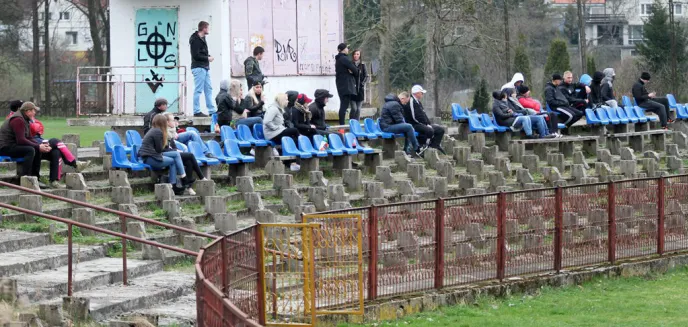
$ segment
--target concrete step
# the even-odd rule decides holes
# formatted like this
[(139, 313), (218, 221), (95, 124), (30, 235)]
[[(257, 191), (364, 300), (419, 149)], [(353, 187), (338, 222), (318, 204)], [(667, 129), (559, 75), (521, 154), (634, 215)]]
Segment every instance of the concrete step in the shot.
[[(21, 275), (12, 277), (17, 280), (20, 296), (25, 296), (32, 302), (36, 302), (67, 295), (68, 266), (63, 266), (56, 269)], [(122, 258), (102, 258), (90, 261), (75, 263), (73, 267), (73, 291), (77, 292), (105, 286), (122, 282), (123, 274)], [(160, 272), (164, 269), (161, 261), (148, 261), (127, 259), (128, 280)]]
[(13, 230), (4, 229), (0, 229), (0, 253), (6, 253), (20, 250), (45, 246), (51, 244), (50, 234), (44, 233), (31, 233)]
[[(173, 272), (161, 272), (130, 280), (128, 286), (114, 285), (82, 291), (74, 292), (74, 297), (90, 298), (90, 316), (96, 321), (103, 321), (120, 315), (127, 312), (132, 312), (157, 306), (165, 302), (194, 293), (195, 275), (187, 273)], [(44, 302), (56, 304), (62, 303), (61, 297)]]
[[(24, 249), (12, 252), (4, 253), (0, 254), (0, 277), (8, 277), (16, 275), (33, 273), (44, 270), (53, 269), (67, 265), (68, 261), (68, 246), (60, 244), (52, 245)], [(91, 246), (75, 245), (73, 248), (73, 263), (84, 262), (105, 257), (106, 250), (104, 246)]]
[(141, 315), (151, 317), (156, 317), (158, 322), (158, 327), (168, 326), (170, 327), (175, 326), (186, 327), (195, 326), (197, 318), (196, 294), (190, 294), (178, 298), (172, 301), (163, 303), (159, 305), (144, 310), (133, 312), (131, 316)]

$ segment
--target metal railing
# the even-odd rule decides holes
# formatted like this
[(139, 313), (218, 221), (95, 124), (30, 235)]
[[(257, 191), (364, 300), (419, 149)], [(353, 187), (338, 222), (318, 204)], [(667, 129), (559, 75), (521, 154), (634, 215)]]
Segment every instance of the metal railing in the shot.
[[(491, 280), (503, 280), (509, 277), (560, 271), (571, 268), (603, 264), (613, 264), (619, 261), (688, 250), (688, 225), (681, 205), (688, 205), (688, 174), (668, 177), (636, 179), (613, 182), (497, 193), (375, 206), (325, 212), (320, 214), (361, 214), (363, 220), (362, 243), (365, 295), (366, 301), (387, 297)], [(265, 303), (256, 303), (264, 283), (258, 278), (260, 229), (255, 225), (210, 244), (200, 252), (196, 267), (200, 282), (205, 288), (198, 292), (198, 326), (232, 326), (239, 322), (255, 327), (266, 312)]]

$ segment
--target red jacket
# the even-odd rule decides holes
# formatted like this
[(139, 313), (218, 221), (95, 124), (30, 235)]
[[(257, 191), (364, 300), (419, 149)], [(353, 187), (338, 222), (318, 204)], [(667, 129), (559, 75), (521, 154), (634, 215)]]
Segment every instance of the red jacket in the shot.
[(541, 104), (537, 101), (532, 98), (528, 97), (519, 97), (518, 100), (521, 105), (526, 108), (529, 108), (534, 110), (538, 113), (540, 113), (541, 109)]

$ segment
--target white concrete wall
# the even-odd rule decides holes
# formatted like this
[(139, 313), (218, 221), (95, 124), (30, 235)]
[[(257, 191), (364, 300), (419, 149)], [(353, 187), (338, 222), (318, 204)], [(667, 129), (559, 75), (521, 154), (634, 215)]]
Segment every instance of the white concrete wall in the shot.
[[(187, 90), (186, 112), (191, 113), (193, 109), (193, 77), (190, 70), (191, 61), (188, 38), (196, 29), (199, 21), (204, 20), (210, 22), (210, 34), (206, 37), (209, 47), (210, 54), (215, 58), (210, 67), (213, 89), (213, 98), (218, 91), (221, 80), (230, 78), (230, 41), (229, 2), (225, 0), (119, 0), (111, 2), (110, 12), (111, 22), (111, 45), (113, 50), (111, 54), (111, 66), (134, 66), (136, 54), (134, 39), (136, 30), (135, 25), (135, 18), (136, 10), (140, 8), (160, 8), (179, 7), (179, 65), (187, 67), (187, 80), (189, 84)], [(284, 77), (268, 76), (269, 83), (266, 87), (267, 102), (271, 103), (277, 93), (293, 90), (308, 94), (311, 98), (316, 88), (325, 88), (335, 95), (328, 105), (329, 110), (338, 110), (339, 100), (336, 94), (335, 80), (334, 76), (304, 76)], [(125, 102), (126, 113), (135, 113), (134, 98), (128, 88)], [(239, 80), (245, 85), (245, 77), (235, 77)], [(205, 110), (204, 100), (201, 98), (201, 109)], [(118, 74), (117, 70), (112, 73)], [(248, 92), (245, 87), (244, 93)]]

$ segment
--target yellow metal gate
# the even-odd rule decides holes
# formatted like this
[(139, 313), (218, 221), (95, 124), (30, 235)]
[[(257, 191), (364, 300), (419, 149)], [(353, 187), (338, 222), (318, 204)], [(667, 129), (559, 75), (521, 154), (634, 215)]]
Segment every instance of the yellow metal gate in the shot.
[(262, 299), (265, 310), (264, 322), (269, 326), (312, 326), (316, 324), (316, 314), (363, 314), (363, 281), (361, 215), (307, 215), (302, 224), (260, 224), (262, 269), (261, 278), (263, 286)]

